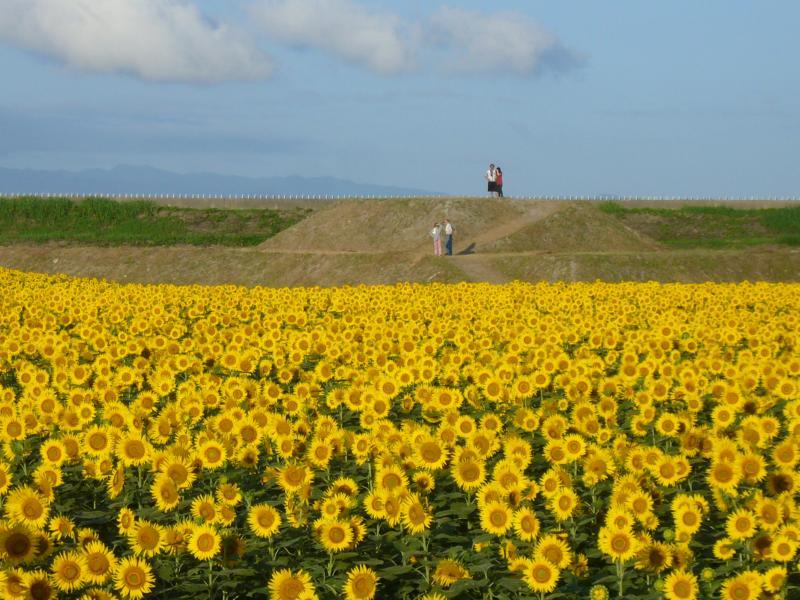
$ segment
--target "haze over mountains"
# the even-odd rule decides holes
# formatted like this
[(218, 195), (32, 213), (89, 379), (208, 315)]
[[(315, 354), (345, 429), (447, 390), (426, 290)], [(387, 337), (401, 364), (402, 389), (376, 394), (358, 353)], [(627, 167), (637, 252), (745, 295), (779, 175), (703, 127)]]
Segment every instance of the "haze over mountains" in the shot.
[(203, 172), (199, 173), (181, 174), (150, 167), (122, 165), (109, 169), (92, 169), (75, 172), (71, 171), (0, 168), (0, 194), (84, 194), (89, 195), (122, 194), (237, 195), (258, 195), (262, 196), (283, 195), (380, 196), (439, 195), (433, 191), (358, 182), (332, 177), (307, 177), (295, 176), (273, 177), (245, 177)]

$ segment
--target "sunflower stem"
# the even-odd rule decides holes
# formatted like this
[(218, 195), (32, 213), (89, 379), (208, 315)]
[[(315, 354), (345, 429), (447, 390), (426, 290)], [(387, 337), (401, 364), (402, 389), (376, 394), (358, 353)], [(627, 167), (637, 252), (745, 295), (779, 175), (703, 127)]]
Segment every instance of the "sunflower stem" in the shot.
[(619, 559), (616, 563), (618, 580), (619, 592), (618, 597), (621, 598), (623, 597), (623, 588), (624, 572), (625, 568), (624, 567), (624, 563)]
[(421, 536), (422, 549), (424, 554), (423, 559), (425, 562), (425, 578), (426, 584), (430, 585), (430, 566), (428, 560), (428, 537), (427, 532), (423, 532)]
[(334, 563), (334, 557), (333, 553), (329, 553), (329, 559), (327, 567), (327, 576), (330, 577), (333, 575)]

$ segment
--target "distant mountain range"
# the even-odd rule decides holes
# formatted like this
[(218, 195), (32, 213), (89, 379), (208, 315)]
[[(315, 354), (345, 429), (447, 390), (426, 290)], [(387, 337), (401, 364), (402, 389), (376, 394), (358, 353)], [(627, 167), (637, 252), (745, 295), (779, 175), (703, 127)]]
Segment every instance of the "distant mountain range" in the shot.
[(82, 194), (86, 195), (129, 194), (229, 195), (291, 195), (370, 196), (441, 195), (435, 192), (417, 189), (364, 183), (331, 177), (306, 177), (296, 176), (274, 177), (251, 177), (224, 175), (206, 172), (186, 174), (181, 174), (150, 167), (122, 165), (109, 169), (94, 169), (75, 172), (67, 171), (0, 168), (0, 193), (11, 194)]

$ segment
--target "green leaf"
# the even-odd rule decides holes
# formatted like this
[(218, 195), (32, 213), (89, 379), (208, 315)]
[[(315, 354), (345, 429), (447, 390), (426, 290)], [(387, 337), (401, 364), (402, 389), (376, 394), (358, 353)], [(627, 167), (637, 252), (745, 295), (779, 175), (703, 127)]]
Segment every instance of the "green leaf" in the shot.
[(513, 592), (519, 592), (524, 591), (528, 589), (526, 584), (519, 579), (507, 577), (500, 579), (497, 583), (498, 585)]
[(406, 565), (397, 565), (380, 570), (379, 575), (383, 578), (389, 580), (395, 579), (399, 576), (413, 571), (413, 567)]

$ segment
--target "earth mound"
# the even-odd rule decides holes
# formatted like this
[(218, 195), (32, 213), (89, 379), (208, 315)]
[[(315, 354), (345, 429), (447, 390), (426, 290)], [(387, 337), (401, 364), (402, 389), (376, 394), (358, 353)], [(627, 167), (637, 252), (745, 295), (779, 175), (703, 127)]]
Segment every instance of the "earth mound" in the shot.
[(430, 231), (435, 223), (448, 218), (456, 228), (456, 249), (475, 251), (536, 221), (567, 207), (569, 203), (557, 201), (526, 201), (502, 199), (458, 198), (425, 199), (349, 200), (334, 203), (317, 211), (302, 221), (261, 244), (258, 248), (266, 252), (372, 252), (427, 252), (431, 245)]

